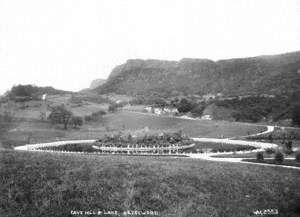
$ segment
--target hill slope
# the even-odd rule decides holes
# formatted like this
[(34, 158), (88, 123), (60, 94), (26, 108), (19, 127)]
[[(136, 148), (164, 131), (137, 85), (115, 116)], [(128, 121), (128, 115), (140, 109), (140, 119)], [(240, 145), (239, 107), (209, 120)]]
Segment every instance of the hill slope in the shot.
[(106, 82), (106, 80), (104, 79), (96, 79), (92, 81), (89, 88), (92, 89), (94, 89), (100, 86)]
[(226, 95), (261, 94), (261, 93), (274, 94), (280, 94), (300, 90), (300, 51), (284, 54), (268, 56), (263, 56), (215, 61), (204, 59), (183, 59), (179, 61), (145, 60), (135, 59), (137, 60), (128, 60), (126, 63), (116, 67), (111, 73), (106, 83), (95, 89), (100, 93), (115, 93), (131, 95), (150, 95), (154, 93), (161, 93), (166, 96), (185, 94), (197, 94), (201, 95), (209, 93), (222, 93)]

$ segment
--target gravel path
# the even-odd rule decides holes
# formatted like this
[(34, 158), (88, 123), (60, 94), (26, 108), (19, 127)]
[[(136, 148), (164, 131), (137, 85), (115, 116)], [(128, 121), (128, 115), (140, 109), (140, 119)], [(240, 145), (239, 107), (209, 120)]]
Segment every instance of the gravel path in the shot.
[[(246, 151), (236, 152), (236, 154), (244, 154), (263, 151), (268, 148), (276, 148), (279, 146), (276, 144), (272, 143), (268, 143), (253, 141), (237, 140), (233, 140), (234, 138), (219, 139), (211, 138), (191, 138), (195, 141), (201, 142), (222, 143), (226, 144), (243, 145), (248, 145), (256, 147), (257, 149), (250, 151)], [(190, 158), (206, 160), (224, 162), (239, 163), (257, 165), (279, 167), (285, 168), (300, 169), (300, 167), (289, 166), (283, 165), (268, 164), (260, 163), (256, 163), (244, 161), (243, 162), (244, 158), (222, 158), (212, 157), (215, 156), (220, 155), (233, 154), (233, 152), (225, 152), (227, 153), (221, 152), (223, 153), (207, 153), (191, 154), (187, 154)], [(275, 127), (273, 126), (267, 126), (267, 130), (256, 134), (252, 134), (247, 136), (239, 137), (237, 138), (243, 138), (261, 135), (269, 133), (274, 131)]]

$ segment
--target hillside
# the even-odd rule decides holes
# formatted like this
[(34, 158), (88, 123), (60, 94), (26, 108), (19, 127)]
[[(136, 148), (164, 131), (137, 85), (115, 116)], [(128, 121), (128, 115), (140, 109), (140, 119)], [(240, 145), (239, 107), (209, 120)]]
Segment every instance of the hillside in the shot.
[(129, 60), (124, 64), (117, 66), (111, 73), (106, 83), (96, 89), (100, 94), (109, 93), (114, 93), (132, 95), (142, 95), (146, 96), (158, 94), (165, 97), (183, 95), (202, 95), (210, 93), (214, 94), (221, 93), (225, 95), (267, 94), (284, 94), (294, 92), (300, 89), (300, 51), (278, 55), (264, 56), (214, 61), (206, 59), (183, 59), (179, 61), (145, 60), (135, 59), (137, 60)]
[(92, 89), (94, 89), (100, 86), (106, 82), (106, 80), (104, 79), (96, 79), (92, 81), (89, 88)]

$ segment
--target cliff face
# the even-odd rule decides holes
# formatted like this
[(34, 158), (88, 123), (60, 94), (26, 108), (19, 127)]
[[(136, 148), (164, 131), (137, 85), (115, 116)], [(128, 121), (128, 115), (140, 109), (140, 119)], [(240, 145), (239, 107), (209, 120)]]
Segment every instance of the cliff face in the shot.
[(138, 94), (147, 95), (155, 93), (162, 93), (167, 96), (182, 94), (197, 94), (201, 95), (209, 93), (222, 93), (226, 95), (261, 94), (261, 93), (272, 94), (279, 94), (289, 92), (300, 91), (300, 51), (298, 52), (288, 53), (279, 55), (223, 60), (215, 62), (207, 59), (183, 59), (179, 61), (145, 60), (135, 59), (137, 60), (129, 60), (124, 64), (118, 66), (113, 70), (106, 83), (95, 89), (100, 93), (108, 93), (112, 92), (121, 94), (134, 95)]
[(100, 86), (106, 82), (106, 80), (104, 79), (95, 79), (97, 80), (93, 80), (91, 83), (89, 88), (92, 89), (94, 89)]

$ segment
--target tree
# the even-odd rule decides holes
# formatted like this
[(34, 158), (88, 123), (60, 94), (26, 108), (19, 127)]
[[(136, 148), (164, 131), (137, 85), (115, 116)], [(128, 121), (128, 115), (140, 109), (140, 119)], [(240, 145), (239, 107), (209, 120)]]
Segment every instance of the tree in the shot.
[(152, 100), (152, 105), (155, 107), (161, 108), (163, 111), (164, 109), (168, 104), (166, 101), (161, 98), (155, 98), (153, 99)]
[(256, 154), (256, 158), (259, 162), (260, 161), (264, 160), (264, 157), (263, 152), (257, 152)]
[(292, 112), (292, 121), (293, 125), (300, 126), (300, 104), (299, 104), (295, 106)]
[(115, 103), (111, 103), (109, 106), (108, 111), (112, 113), (116, 112), (118, 108), (118, 105)]
[(181, 103), (179, 103), (177, 108), (179, 112), (183, 112), (183, 113), (191, 111), (192, 107), (192, 105), (187, 99), (183, 98), (182, 98), (180, 102)]
[(281, 164), (284, 160), (284, 155), (280, 152), (276, 152), (274, 157), (274, 161), (279, 164)]
[(68, 126), (71, 122), (73, 116), (72, 112), (66, 109), (64, 105), (60, 105), (52, 108), (52, 111), (48, 117), (48, 120), (55, 124), (62, 124), (64, 125), (64, 129), (67, 129)]
[(73, 116), (71, 121), (74, 128), (77, 128), (83, 125), (83, 118), (79, 116)]

